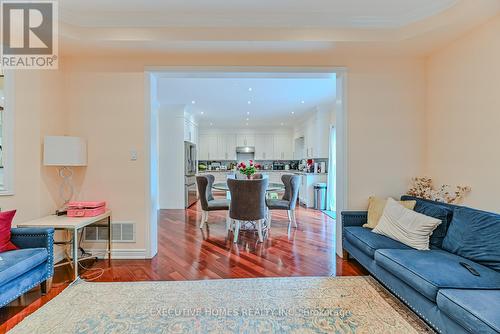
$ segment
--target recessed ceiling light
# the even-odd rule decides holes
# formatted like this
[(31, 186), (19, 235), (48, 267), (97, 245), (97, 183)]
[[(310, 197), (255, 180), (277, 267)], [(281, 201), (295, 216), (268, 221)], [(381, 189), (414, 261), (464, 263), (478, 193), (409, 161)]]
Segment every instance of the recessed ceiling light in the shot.
[(204, 111), (201, 111), (200, 114), (203, 115), (204, 115)]
[(303, 100), (302, 99), (301, 104), (305, 104), (305, 101)]
[(250, 105), (252, 102), (251, 101), (247, 101), (248, 104)]
[(251, 92), (253, 90), (250, 86), (250, 88), (248, 88), (248, 91)]
[(196, 104), (196, 101), (192, 100), (194, 101), (191, 101), (192, 104)]
[(246, 118), (246, 121), (249, 121), (249, 118)]
[(296, 113), (292, 111), (291, 113), (292, 115)]
[(250, 115), (250, 112), (247, 112), (247, 115)]

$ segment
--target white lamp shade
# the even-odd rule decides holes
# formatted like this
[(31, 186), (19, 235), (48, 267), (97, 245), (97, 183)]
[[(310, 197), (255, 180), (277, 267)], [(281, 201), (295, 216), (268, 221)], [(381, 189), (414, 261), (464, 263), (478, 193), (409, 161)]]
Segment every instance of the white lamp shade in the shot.
[(87, 166), (87, 147), (85, 139), (77, 137), (59, 136), (45, 136), (44, 141), (44, 165), (47, 166)]

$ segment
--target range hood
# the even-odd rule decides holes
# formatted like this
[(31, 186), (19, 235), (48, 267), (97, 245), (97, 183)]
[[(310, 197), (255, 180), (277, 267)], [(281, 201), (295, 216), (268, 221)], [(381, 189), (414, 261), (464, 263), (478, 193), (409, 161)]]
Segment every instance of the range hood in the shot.
[(247, 146), (242, 146), (240, 147), (236, 147), (236, 152), (239, 153), (255, 153), (255, 147)]

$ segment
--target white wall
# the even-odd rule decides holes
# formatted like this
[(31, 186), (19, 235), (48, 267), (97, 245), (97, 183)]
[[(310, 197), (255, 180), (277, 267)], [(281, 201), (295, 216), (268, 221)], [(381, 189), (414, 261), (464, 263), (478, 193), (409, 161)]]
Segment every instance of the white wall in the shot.
[(434, 178), (437, 184), (470, 185), (473, 191), (465, 198), (465, 204), (482, 209), (500, 212), (499, 192), (500, 188), (500, 156), (498, 147), (500, 142), (500, 60), (500, 15), (496, 18), (471, 32), (430, 56), (427, 63), (427, 111), (426, 116), (427, 136), (426, 174)]
[[(79, 198), (108, 200), (115, 221), (131, 221), (136, 223), (137, 231), (136, 242), (118, 246), (146, 256), (150, 235), (150, 219), (156, 219), (155, 215), (151, 214), (149, 152), (149, 114), (146, 110), (146, 82), (144, 78), (145, 65), (181, 65), (288, 66), (347, 66), (348, 78), (349, 183), (349, 209), (365, 209), (368, 197), (372, 194), (398, 196), (404, 192), (411, 177), (422, 174), (423, 148), (423, 130), (424, 71), (423, 60), (412, 58), (343, 57), (327, 55), (298, 55), (278, 54), (241, 56), (228, 54), (197, 54), (142, 57), (74, 57), (65, 59), (64, 83), (60, 89), (65, 101), (64, 112), (68, 120), (67, 133), (87, 138), (89, 146), (89, 166), (79, 176), (81, 180)], [(34, 159), (18, 149), (16, 154), (23, 154), (27, 166), (25, 180), (19, 181), (31, 190), (42, 182), (50, 182), (47, 177), (40, 181), (36, 176), (36, 170), (40, 168), (40, 154)], [(27, 145), (33, 151), (32, 130), (24, 128), (16, 133), (22, 145)], [(31, 206), (34, 200), (25, 190), (18, 203), (23, 203), (25, 208)], [(136, 162), (130, 160), (130, 149), (138, 150), (139, 158)], [(26, 121), (34, 120), (29, 114), (32, 106), (24, 106)], [(37, 210), (30, 215), (35, 217), (41, 211)], [(40, 147), (39, 137), (35, 146)]]

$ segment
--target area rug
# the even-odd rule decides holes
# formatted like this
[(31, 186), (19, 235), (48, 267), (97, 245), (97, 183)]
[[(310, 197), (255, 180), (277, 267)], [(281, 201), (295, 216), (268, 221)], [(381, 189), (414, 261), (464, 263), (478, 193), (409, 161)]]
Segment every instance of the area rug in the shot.
[(428, 327), (373, 279), (368, 277), (276, 278), (166, 282), (98, 283), (77, 282), (13, 328), (10, 333), (188, 333), (397, 333), (430, 333)]

